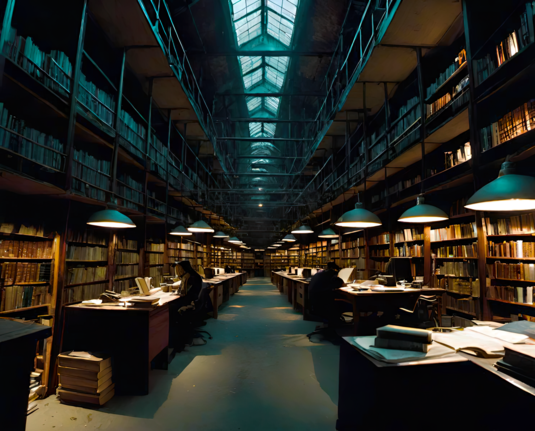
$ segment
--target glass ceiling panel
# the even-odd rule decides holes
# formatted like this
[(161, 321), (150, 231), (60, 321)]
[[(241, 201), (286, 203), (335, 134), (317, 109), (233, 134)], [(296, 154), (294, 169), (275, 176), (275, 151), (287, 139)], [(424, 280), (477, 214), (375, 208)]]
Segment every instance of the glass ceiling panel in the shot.
[(269, 57), (265, 57), (266, 63), (276, 69), (280, 72), (282, 73), (286, 73), (288, 68), (289, 61), (289, 57), (271, 57), (267, 56)]
[(267, 6), (271, 9), (294, 23), (298, 4), (298, 0), (267, 0)]
[(246, 16), (241, 19), (234, 22), (238, 45), (241, 45), (260, 35), (262, 33), (261, 20), (261, 11), (260, 9)]
[(264, 129), (264, 135), (271, 136), (269, 137), (274, 137), (275, 134), (276, 124), (272, 123), (263, 123)]
[(256, 122), (254, 123), (249, 123), (249, 127), (250, 135), (253, 137), (259, 136), (262, 132), (262, 123)]
[(268, 34), (278, 40), (286, 46), (290, 46), (291, 38), (293, 33), (293, 29), (294, 25), (290, 20), (283, 18), (270, 10), (268, 10), (267, 29)]
[(242, 75), (246, 74), (252, 70), (262, 65), (262, 57), (258, 56), (259, 57), (240, 56), (239, 59), (242, 71)]
[(266, 110), (267, 110), (272, 113), (272, 114), (277, 115), (280, 102), (280, 98), (274, 97), (267, 97), (265, 98), (264, 99), (264, 103)]
[(261, 107), (262, 103), (262, 98), (258, 97), (247, 97), (247, 103), (248, 111), (251, 112), (252, 112)]
[(249, 89), (256, 84), (262, 81), (263, 77), (263, 69), (258, 69), (253, 72), (252, 72), (247, 75), (243, 76), (244, 85), (246, 89)]
[(276, 125), (272, 123), (265, 123), (255, 122), (253, 123), (249, 123), (250, 137), (258, 137), (260, 136), (265, 137), (270, 137), (270, 138), (274, 137)]
[(261, 0), (232, 0), (232, 6), (233, 20), (236, 21), (249, 13), (250, 13), (256, 9), (260, 8), (261, 4)]
[(275, 69), (269, 66), (266, 66), (265, 71), (266, 71), (265, 75), (265, 79), (279, 90), (282, 86), (284, 81), (285, 75), (285, 74), (279, 72)]

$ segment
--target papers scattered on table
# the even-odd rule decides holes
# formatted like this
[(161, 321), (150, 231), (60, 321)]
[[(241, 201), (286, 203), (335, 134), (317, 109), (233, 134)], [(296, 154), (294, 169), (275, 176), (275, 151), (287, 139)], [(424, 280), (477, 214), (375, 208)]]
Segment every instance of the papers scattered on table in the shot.
[(474, 332), (503, 341), (514, 344), (524, 344), (525, 340), (529, 338), (527, 335), (512, 333), (513, 332), (500, 331), (490, 327), (491, 326), (476, 326), (465, 328), (465, 331)]
[(498, 328), (502, 326), (503, 326), (503, 324), (498, 322), (490, 321), (486, 321), (472, 320), (471, 322), (476, 325), (479, 326), (488, 326), (494, 328)]

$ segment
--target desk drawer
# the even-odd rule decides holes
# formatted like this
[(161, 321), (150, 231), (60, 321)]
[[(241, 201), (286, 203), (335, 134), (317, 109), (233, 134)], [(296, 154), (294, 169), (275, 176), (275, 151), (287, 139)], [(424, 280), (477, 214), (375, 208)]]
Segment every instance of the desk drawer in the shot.
[(304, 307), (304, 302), (305, 288), (303, 284), (304, 283), (296, 283), (296, 288), (295, 297), (296, 303)]
[(159, 353), (169, 345), (169, 308), (166, 306), (162, 306), (156, 311), (150, 313), (149, 320), (149, 361), (151, 360)]

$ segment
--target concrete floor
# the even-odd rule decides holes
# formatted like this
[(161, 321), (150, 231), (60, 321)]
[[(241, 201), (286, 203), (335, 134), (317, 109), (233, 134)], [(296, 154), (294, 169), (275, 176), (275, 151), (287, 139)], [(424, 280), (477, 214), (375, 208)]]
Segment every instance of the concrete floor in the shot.
[(204, 346), (192, 347), (177, 355), (167, 371), (155, 370), (151, 371), (151, 386), (149, 395), (136, 397), (116, 397), (99, 409), (89, 409), (63, 405), (53, 396), (39, 401), (39, 409), (28, 417), (27, 430), (152, 430), (170, 430), (221, 431), (225, 430), (268, 431), (298, 430), (317, 431), (334, 430), (337, 416), (339, 347), (327, 343), (311, 343), (304, 335), (314, 329), (316, 322), (305, 322), (267, 278), (250, 279), (220, 310), (218, 320), (211, 319), (205, 327), (214, 337)]

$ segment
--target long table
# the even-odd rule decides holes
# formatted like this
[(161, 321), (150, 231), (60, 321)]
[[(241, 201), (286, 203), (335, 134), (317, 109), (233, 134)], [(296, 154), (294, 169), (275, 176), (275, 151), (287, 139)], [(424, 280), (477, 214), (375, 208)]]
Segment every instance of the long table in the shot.
[(222, 274), (209, 279), (203, 279), (204, 282), (210, 285), (212, 290), (210, 294), (213, 310), (213, 317), (217, 319), (218, 317), (218, 309), (221, 305), (229, 300), (231, 295), (239, 291), (240, 286), (247, 282), (247, 275), (246, 271), (241, 273), (234, 273)]
[(173, 339), (176, 325), (172, 324), (173, 316), (177, 313), (179, 296), (171, 293), (158, 292), (155, 296), (160, 296), (160, 305), (151, 308), (121, 307), (111, 305), (95, 307), (80, 303), (65, 307), (64, 322), (64, 330), (62, 340), (62, 351), (80, 350), (85, 351), (105, 351), (113, 357), (113, 376), (117, 394), (138, 395), (149, 394), (149, 373), (152, 361), (155, 368), (166, 369), (169, 361), (168, 347)]
[(274, 272), (273, 270), (271, 278), (273, 284), (276, 285), (280, 292), (287, 295), (289, 301), (292, 305), (294, 309), (299, 310), (303, 313), (303, 320), (310, 320), (310, 313), (308, 301), (308, 289), (309, 283), (304, 278), (287, 274), (287, 272), (282, 271)]

